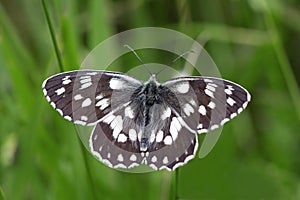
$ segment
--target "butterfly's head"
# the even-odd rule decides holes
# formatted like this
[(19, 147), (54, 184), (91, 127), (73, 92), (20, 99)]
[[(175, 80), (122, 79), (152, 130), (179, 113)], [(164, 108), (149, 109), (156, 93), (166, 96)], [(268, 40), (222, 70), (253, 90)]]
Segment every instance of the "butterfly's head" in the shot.
[(159, 85), (159, 83), (157, 79), (157, 75), (156, 74), (152, 74), (148, 81), (148, 83), (152, 83), (153, 84), (154, 82), (155, 85)]
[(156, 74), (152, 74), (150, 78), (151, 81), (157, 81), (157, 77)]

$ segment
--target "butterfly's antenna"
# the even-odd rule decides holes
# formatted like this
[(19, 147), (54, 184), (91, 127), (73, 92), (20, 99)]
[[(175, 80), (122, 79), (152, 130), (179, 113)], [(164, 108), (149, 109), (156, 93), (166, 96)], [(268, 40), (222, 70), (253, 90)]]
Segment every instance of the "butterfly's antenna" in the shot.
[(137, 58), (142, 64), (146, 69), (151, 76), (152, 74), (148, 67), (147, 66), (138, 55), (134, 49), (130, 46), (126, 44), (123, 46), (131, 50)]
[(180, 55), (172, 61), (171, 65), (177, 61), (179, 59), (187, 54), (191, 53), (195, 53), (192, 49), (190, 50), (185, 52)]
[[(195, 53), (194, 52), (193, 50), (188, 50), (190, 51), (187, 51), (183, 53), (173, 60), (169, 65), (170, 66), (172, 66), (173, 62), (174, 63), (179, 59), (187, 54), (191, 53)], [(157, 75), (162, 72), (162, 71), (166, 69), (166, 67), (164, 67), (164, 68), (157, 72), (156, 75)]]

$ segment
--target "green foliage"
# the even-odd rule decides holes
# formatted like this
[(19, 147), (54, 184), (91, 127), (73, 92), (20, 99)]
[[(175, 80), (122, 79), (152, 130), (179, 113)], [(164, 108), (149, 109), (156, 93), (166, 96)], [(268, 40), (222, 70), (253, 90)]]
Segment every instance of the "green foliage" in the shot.
[[(282, 1), (261, 0), (169, 1), (96, 1), (68, 1), (19, 0), (21, 1), (0, 1), (0, 169), (0, 199), (159, 199), (172, 199), (176, 196), (183, 199), (300, 199), (300, 99), (299, 84), (300, 76), (299, 41), (300, 27), (300, 2), (295, 0)], [(252, 95), (252, 101), (249, 106), (241, 115), (225, 125), (223, 132), (216, 146), (208, 156), (202, 159), (195, 159), (180, 169), (175, 183), (175, 174), (166, 171), (143, 174), (132, 174), (113, 170), (101, 164), (89, 154), (82, 144), (73, 125), (60, 117), (48, 104), (43, 96), (41, 85), (45, 78), (60, 71), (77, 69), (84, 58), (98, 43), (118, 32), (142, 26), (160, 26), (180, 31), (192, 37), (197, 37), (200, 33), (200, 40), (205, 42), (205, 47), (218, 66), (223, 77), (245, 86)], [(139, 53), (149, 62), (172, 60), (173, 56), (162, 52), (151, 54), (141, 50)], [(139, 62), (129, 54), (125, 59), (126, 68), (122, 67), (122, 60), (112, 64), (113, 69), (120, 71), (127, 71)], [(47, 15), (52, 24), (45, 19)], [(51, 37), (49, 26), (53, 32)], [(204, 136), (199, 136), (201, 142)], [(165, 60), (168, 55), (170, 59)]]

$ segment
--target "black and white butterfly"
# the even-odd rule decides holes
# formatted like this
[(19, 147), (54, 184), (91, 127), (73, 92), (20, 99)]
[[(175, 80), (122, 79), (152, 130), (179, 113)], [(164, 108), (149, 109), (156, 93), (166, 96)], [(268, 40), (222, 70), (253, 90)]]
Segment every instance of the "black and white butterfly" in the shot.
[(152, 75), (148, 81), (144, 83), (134, 78), (122, 73), (92, 70), (78, 70), (57, 74), (45, 80), (42, 86), (44, 94), (47, 100), (64, 118), (77, 124), (89, 126), (95, 125), (89, 141), (91, 152), (102, 162), (113, 168), (131, 168), (144, 163), (156, 170), (164, 169), (173, 170), (194, 158), (198, 147), (197, 134), (204, 133), (219, 127), (233, 118), (244, 110), (250, 100), (250, 94), (242, 87), (232, 82), (217, 78), (199, 76), (174, 78), (162, 84), (158, 83), (156, 76)]

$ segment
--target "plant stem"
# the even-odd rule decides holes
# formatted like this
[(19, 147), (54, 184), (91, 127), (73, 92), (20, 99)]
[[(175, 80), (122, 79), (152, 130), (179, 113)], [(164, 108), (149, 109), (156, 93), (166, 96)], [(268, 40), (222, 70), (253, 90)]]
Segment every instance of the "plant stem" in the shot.
[[(49, 29), (53, 45), (54, 45), (55, 52), (57, 61), (58, 61), (59, 67), (61, 72), (64, 72), (64, 68), (60, 52), (58, 46), (53, 26), (48, 10), (47, 5), (45, 2), (45, 0), (40, 0), (42, 1), (43, 9), (45, 13), (46, 19)], [(88, 163), (86, 155), (85, 149), (80, 139), (78, 131), (74, 124), (74, 128), (77, 134), (77, 137), (80, 147), (84, 162), (84, 165), (87, 172), (88, 176), (87, 178), (92, 192), (93, 199), (96, 199), (95, 190), (94, 190), (92, 178), (90, 169)]]
[(46, 18), (46, 19), (50, 33), (55, 52), (59, 67), (61, 72), (65, 72), (64, 71), (61, 55), (59, 51), (58, 44), (56, 39), (54, 30), (52, 22), (50, 18), (49, 11), (48, 13), (47, 3), (46, 5), (45, 0), (41, 0), (42, 2), (43, 10), (45, 14)]
[(295, 76), (294, 76), (292, 68), (290, 64), (287, 56), (284, 49), (282, 41), (280, 37), (279, 32), (276, 25), (271, 8), (268, 4), (267, 0), (263, 1), (266, 12), (264, 19), (267, 26), (268, 27), (272, 42), (273, 47), (279, 63), (282, 73), (287, 85), (289, 92), (291, 96), (291, 99), (295, 107), (296, 111), (298, 115), (298, 120), (300, 120), (300, 93)]

